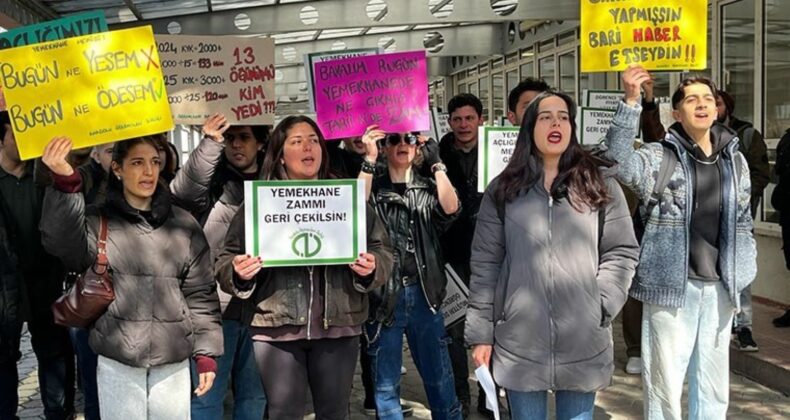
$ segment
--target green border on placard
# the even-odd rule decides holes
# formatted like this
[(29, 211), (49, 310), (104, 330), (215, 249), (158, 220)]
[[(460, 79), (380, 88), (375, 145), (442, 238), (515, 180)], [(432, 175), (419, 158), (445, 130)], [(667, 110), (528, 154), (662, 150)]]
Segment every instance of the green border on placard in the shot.
[(483, 179), (485, 189), (490, 182), (489, 175), (489, 167), (488, 163), (489, 153), (489, 132), (507, 132), (518, 131), (521, 129), (518, 127), (488, 126), (483, 126), (483, 140), (484, 144), (483, 151)]
[(260, 187), (297, 187), (334, 186), (350, 186), (352, 190), (353, 209), (352, 214), (352, 224), (353, 228), (352, 235), (353, 244), (351, 256), (344, 258), (301, 258), (277, 260), (264, 260), (264, 267), (302, 266), (311, 265), (326, 265), (352, 263), (356, 260), (359, 254), (359, 224), (358, 203), (359, 195), (357, 179), (341, 179), (337, 180), (314, 180), (310, 181), (292, 180), (266, 181), (252, 181), (253, 216), (253, 251), (256, 256), (260, 254), (260, 240), (261, 234), (258, 213), (258, 192)]

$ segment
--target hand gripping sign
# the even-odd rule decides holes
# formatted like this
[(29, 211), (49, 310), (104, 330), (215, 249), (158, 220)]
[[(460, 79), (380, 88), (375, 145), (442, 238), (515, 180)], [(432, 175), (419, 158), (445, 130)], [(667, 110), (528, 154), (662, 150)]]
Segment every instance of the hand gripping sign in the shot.
[(245, 181), (245, 204), (246, 254), (262, 257), (264, 267), (344, 264), (353, 263), (361, 252), (366, 252), (366, 219), (363, 181), (355, 179), (338, 180), (290, 181)]

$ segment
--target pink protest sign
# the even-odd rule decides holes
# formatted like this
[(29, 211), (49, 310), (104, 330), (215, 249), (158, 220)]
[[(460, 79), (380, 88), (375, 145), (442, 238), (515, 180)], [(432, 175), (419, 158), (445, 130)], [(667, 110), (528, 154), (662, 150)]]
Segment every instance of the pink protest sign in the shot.
[(424, 51), (417, 51), (348, 58), (316, 63), (314, 75), (317, 120), (326, 139), (335, 139), (362, 135), (368, 125), (376, 124), (386, 132), (424, 131), (429, 129), (430, 123), (426, 59)]

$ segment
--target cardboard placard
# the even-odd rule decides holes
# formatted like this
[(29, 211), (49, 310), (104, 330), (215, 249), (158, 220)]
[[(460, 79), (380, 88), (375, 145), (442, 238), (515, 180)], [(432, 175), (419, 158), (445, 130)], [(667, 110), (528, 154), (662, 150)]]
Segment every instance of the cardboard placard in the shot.
[(15, 28), (0, 34), (0, 49), (4, 49), (63, 39), (107, 31), (108, 27), (103, 9), (67, 16), (62, 18), (31, 25)]
[(580, 32), (581, 54), (581, 72), (621, 71), (633, 64), (641, 65), (649, 70), (660, 70), (705, 69), (707, 65), (707, 0), (623, 0), (617, 1), (581, 0), (581, 25)]
[(380, 48), (358, 48), (356, 49), (350, 49), (339, 51), (332, 51), (309, 53), (304, 55), (306, 77), (310, 110), (315, 112), (315, 91), (314, 66), (316, 62), (320, 62), (346, 58), (376, 55), (384, 51)]
[(446, 328), (457, 322), (462, 321), (465, 317), (468, 304), (468, 300), (469, 292), (468, 288), (453, 269), (449, 263), (445, 265), (445, 274), (447, 279), (446, 296), (442, 304), (440, 309), (443, 315), (444, 320), (444, 324)]
[[(107, 31), (108, 28), (103, 10), (98, 10), (69, 16), (63, 18), (32, 25), (24, 26), (0, 33), (0, 50), (9, 48), (62, 39), (77, 36)], [(0, 112), (7, 109), (4, 94), (0, 86)]]
[(490, 182), (504, 170), (508, 163), (515, 147), (520, 127), (515, 127), (481, 126), (478, 130), (478, 138), (480, 143), (478, 143), (478, 192), (484, 192)]
[(385, 132), (404, 132), (429, 130), (430, 124), (426, 59), (424, 51), (416, 51), (350, 58), (315, 63), (316, 111), (318, 122), (326, 139), (338, 139), (362, 135), (369, 125), (376, 124)]
[(582, 106), (585, 107), (600, 109), (607, 109), (616, 110), (620, 101), (621, 103), (624, 96), (624, 91), (608, 90), (583, 90), (583, 96), (584, 100)]
[(248, 181), (244, 183), (245, 193), (245, 210), (246, 254), (262, 257), (264, 267), (344, 264), (353, 263), (366, 248), (366, 222), (364, 184), (362, 180), (354, 179), (335, 180), (289, 181)]
[(276, 99), (275, 92), (274, 41), (269, 38), (226, 36), (203, 36), (161, 35), (157, 34), (156, 38), (166, 82), (169, 101), (175, 122), (179, 124), (203, 124), (208, 117), (218, 112), (224, 114), (231, 124), (273, 124)]
[(13, 130), (22, 160), (41, 156), (45, 146), (54, 136), (68, 136), (73, 140), (75, 149), (151, 134), (169, 131), (173, 126), (158, 54), (151, 27), (147, 26), (70, 38), (0, 51), (0, 79), (4, 89)]

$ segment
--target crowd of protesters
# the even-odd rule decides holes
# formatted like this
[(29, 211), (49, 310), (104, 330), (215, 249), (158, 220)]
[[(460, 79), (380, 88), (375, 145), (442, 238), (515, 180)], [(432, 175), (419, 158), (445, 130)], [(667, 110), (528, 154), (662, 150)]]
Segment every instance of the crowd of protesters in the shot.
[[(404, 333), (435, 419), (465, 419), (472, 408), (469, 363), (487, 367), (507, 396), (511, 419), (546, 418), (549, 394), (555, 399), (557, 419), (591, 419), (597, 392), (610, 385), (614, 369), (612, 321), (623, 309), (629, 373), (642, 375), (646, 419), (681, 419), (684, 380), (688, 379), (688, 418), (725, 419), (729, 395), (729, 341), (734, 330), (741, 350), (758, 350), (751, 333), (751, 284), (757, 272), (753, 217), (770, 176), (765, 143), (757, 129), (733, 116), (734, 98), (701, 76), (684, 79), (671, 96), (673, 125), (661, 126), (650, 73), (637, 66), (622, 72), (623, 93), (602, 152), (583, 148), (576, 134), (577, 106), (572, 98), (535, 79), (525, 79), (509, 93), (507, 119), (520, 129), (511, 160), (483, 193), (478, 191), (478, 128), (484, 124), (482, 102), (471, 93), (453, 96), (447, 108), (450, 132), (438, 141), (414, 132), (387, 132), (373, 124), (361, 137), (327, 142), (315, 121), (303, 115), (286, 116), (276, 127), (232, 125), (219, 113), (205, 120), (202, 140), (183, 164), (165, 136), (144, 136), (75, 152), (68, 137), (52, 138), (39, 161), (20, 161), (7, 113), (0, 114), (0, 419), (15, 419), (22, 324), (27, 323), (38, 364), (38, 380), (47, 419), (68, 419), (74, 415), (75, 380), (78, 375), (87, 419), (221, 419), (228, 390), (232, 391), (233, 419), (302, 419), (309, 391), (317, 419), (347, 419), (355, 367), (361, 360), (366, 412), (382, 419), (400, 419), (412, 410), (400, 397)], [(245, 250), (244, 182), (252, 180), (322, 180), (355, 177), (365, 182), (367, 248), (353, 264), (274, 268)], [(55, 325), (50, 307), (72, 280), (94, 263), (103, 227), (107, 226), (106, 255), (111, 265), (116, 299), (87, 330)], [(787, 239), (790, 232), (790, 133), (779, 144), (776, 169), (780, 182), (773, 195)], [(447, 289), (446, 264), (470, 289), (465, 320), (446, 327), (440, 308)], [(481, 388), (475, 410), (493, 419)], [(774, 321), (777, 326), (790, 325), (790, 312)], [(634, 147), (641, 120), (644, 143)]]

